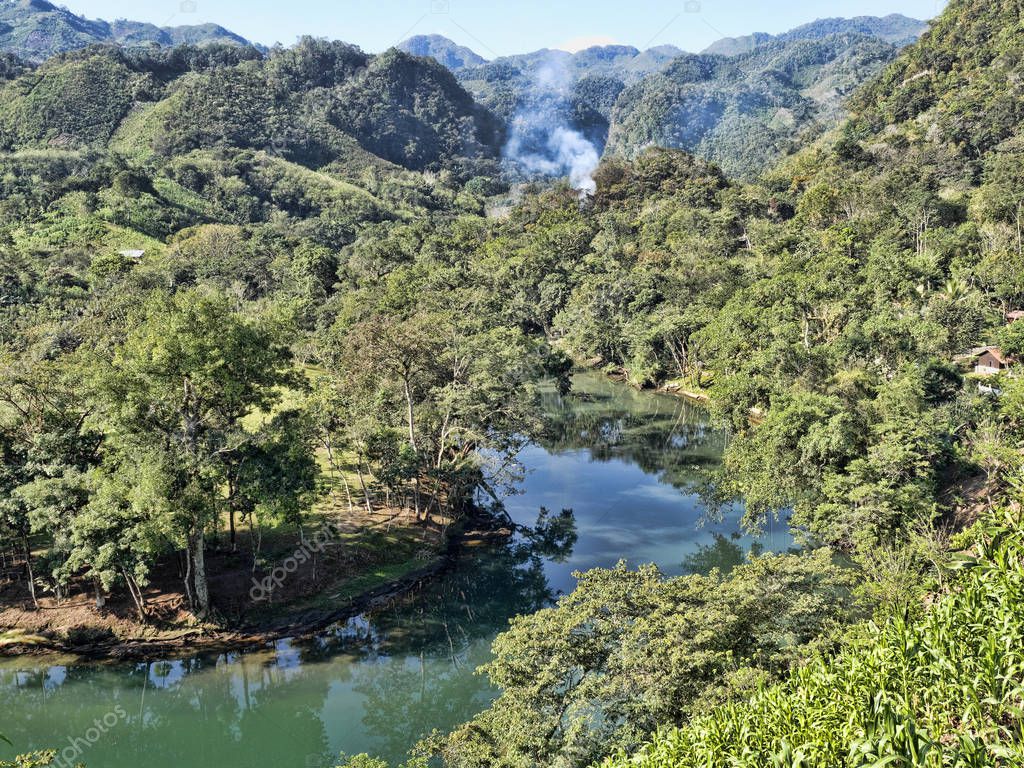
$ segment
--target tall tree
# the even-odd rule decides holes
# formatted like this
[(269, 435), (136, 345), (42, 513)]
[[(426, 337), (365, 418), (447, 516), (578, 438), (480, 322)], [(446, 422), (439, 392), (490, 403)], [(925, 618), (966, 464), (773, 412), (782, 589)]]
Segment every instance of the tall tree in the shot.
[(241, 422), (254, 410), (268, 411), (280, 400), (280, 388), (295, 382), (284, 326), (268, 317), (250, 317), (234, 310), (228, 296), (197, 288), (174, 295), (154, 294), (144, 303), (124, 341), (109, 360), (99, 364), (96, 391), (98, 416), (118, 457), (110, 469), (126, 478), (132, 505), (157, 511), (170, 534), (186, 546), (188, 569), (186, 587), (201, 615), (209, 614), (210, 598), (204, 557), (207, 531), (218, 521), (225, 504), (225, 491), (233, 458), (251, 438)]

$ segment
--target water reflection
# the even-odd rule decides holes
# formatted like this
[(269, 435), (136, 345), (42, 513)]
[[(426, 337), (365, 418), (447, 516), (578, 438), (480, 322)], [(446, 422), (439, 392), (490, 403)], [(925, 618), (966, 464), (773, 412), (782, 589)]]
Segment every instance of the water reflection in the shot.
[[(49, 690), (21, 674), (16, 682), (8, 671), (0, 671), (0, 685), (8, 734), (18, 747), (43, 746), (39, 739), (63, 752), (91, 766), (124, 765), (170, 766), (175, 765), (269, 765), (296, 766), (328, 764), (329, 745), (320, 715), (328, 690), (328, 682), (310, 675), (296, 676), (279, 669), (264, 658), (220, 666), (217, 657), (204, 656), (181, 662), (116, 666), (111, 668), (71, 667), (59, 688)], [(114, 712), (118, 722), (93, 744), (88, 743), (89, 730)], [(307, 763), (305, 755), (318, 762)]]
[(765, 547), (759, 542), (752, 542), (747, 550), (738, 543), (740, 537), (735, 534), (729, 538), (717, 532), (714, 536), (714, 543), (709, 545), (700, 545), (696, 551), (686, 555), (683, 561), (683, 573), (706, 575), (716, 568), (726, 574), (745, 562), (749, 556), (757, 556), (763, 553)]
[(542, 396), (544, 410), (548, 416), (548, 428), (539, 443), (553, 454), (585, 450), (594, 462), (624, 461), (678, 489), (691, 492), (703, 484), (703, 469), (718, 466), (725, 446), (726, 434), (710, 428), (705, 411), (685, 400), (660, 393), (641, 392), (592, 373), (576, 375), (570, 394), (562, 394), (554, 386), (545, 390)]
[[(519, 495), (505, 500), (508, 513), (524, 530), (512, 540), (480, 546), (443, 577), (408, 598), (339, 625), (307, 642), (280, 642), (257, 653), (212, 654), (145, 664), (80, 665), (22, 660), (0, 664), (0, 702), (4, 731), (20, 750), (52, 746), (62, 749), (106, 714), (120, 707), (127, 715), (79, 758), (88, 765), (106, 768), (179, 768), (183, 765), (310, 767), (332, 766), (338, 753), (370, 752), (397, 762), (422, 735), (456, 726), (486, 707), (497, 693), (474, 670), (489, 660), (491, 642), (512, 616), (535, 612), (574, 586), (573, 571), (613, 565), (622, 557), (633, 563), (656, 562), (669, 574), (733, 567), (754, 547), (786, 548), (788, 539), (756, 541), (733, 535), (741, 509), (728, 510), (724, 520), (707, 522), (698, 494), (703, 468), (716, 464), (724, 446), (724, 436), (709, 428), (702, 412), (675, 398), (637, 392), (593, 374), (575, 377), (573, 395), (545, 391), (543, 405), (552, 422), (543, 439), (523, 452), (522, 461), (530, 469)], [(15, 752), (0, 744), (0, 759)]]

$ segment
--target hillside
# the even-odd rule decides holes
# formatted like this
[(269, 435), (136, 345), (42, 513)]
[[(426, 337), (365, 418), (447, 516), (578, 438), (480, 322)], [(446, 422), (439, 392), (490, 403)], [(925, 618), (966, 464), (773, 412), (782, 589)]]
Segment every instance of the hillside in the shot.
[(589, 178), (607, 141), (613, 107), (627, 82), (636, 82), (648, 74), (662, 70), (682, 52), (673, 46), (660, 46), (644, 51), (628, 46), (598, 46), (573, 54), (558, 50), (544, 50), (517, 56), (504, 57), (480, 66), (463, 69), (457, 73), (461, 84), (506, 124), (508, 140), (504, 148), (507, 172), (514, 177), (534, 178), (569, 176), (575, 184), (590, 188)]
[[(445, 114), (416, 115), (416, 110), (434, 111), (421, 100), (406, 100), (398, 111), (390, 109), (381, 128), (342, 105), (326, 107), (322, 91), (315, 96), (288, 94), (271, 110), (269, 90), (260, 91), (258, 80), (239, 72), (227, 76), (186, 78), (172, 88), (164, 81), (159, 85), (171, 103), (151, 109), (138, 106), (162, 101), (150, 92), (139, 99), (121, 94), (119, 104), (106, 104), (107, 96), (81, 107), (98, 121), (82, 138), (90, 145), (114, 135), (116, 124), (131, 113), (134, 127), (146, 138), (134, 137), (132, 145), (168, 142), (172, 151), (184, 145), (169, 133), (207, 133), (208, 137), (187, 139), (197, 146), (214, 141), (217, 130), (236, 131), (225, 141), (232, 143), (247, 132), (246, 146), (281, 145), (316, 162), (330, 163), (337, 155), (336, 122), (353, 120), (364, 148), (390, 162), (417, 168), (427, 168), (469, 135), (474, 145), (458, 153), (495, 155), (503, 143), (511, 178), (568, 175), (586, 180), (603, 151), (631, 158), (650, 144), (685, 149), (720, 163), (732, 175), (750, 179), (806, 136), (835, 125), (843, 99), (895, 53), (879, 40), (902, 40), (923, 26), (904, 17), (821, 20), (776, 37), (754, 35), (749, 41), (764, 44), (735, 58), (734, 66), (698, 64), (708, 72), (694, 80), (690, 71), (696, 59), (667, 44), (644, 51), (628, 46), (598, 46), (574, 54), (550, 49), (490, 61), (440, 35), (414, 36), (397, 47), (407, 54), (432, 59), (452, 73), (483, 109), (464, 101)], [(216, 25), (166, 27), (124, 20), (91, 21), (41, 0), (6, 0), (0, 9), (0, 46), (30, 63), (99, 43), (137, 48), (144, 46), (251, 47), (246, 40)], [(214, 125), (186, 120), (173, 130), (163, 118), (175, 115), (179, 102), (199, 97), (206, 86), (225, 97), (224, 87), (240, 87), (244, 103), (229, 103)], [(34, 131), (31, 108), (8, 107), (10, 146), (29, 146), (26, 137)], [(83, 143), (66, 126), (52, 125), (45, 130), (50, 145), (79, 146)], [(427, 89), (445, 91), (446, 104), (460, 99), (422, 64)], [(362, 110), (378, 97), (350, 88), (344, 101), (362, 101)], [(456, 141), (457, 121), (470, 118), (477, 127)], [(446, 137), (432, 133), (412, 135), (426, 124), (445, 124)], [(40, 82), (53, 93), (61, 89), (43, 69)], [(80, 67), (77, 78), (100, 76)], [(234, 58), (255, 60), (255, 52)], [(368, 72), (366, 82), (382, 83)], [(244, 125), (230, 126), (237, 117)]]
[(847, 34), (814, 39), (773, 40), (749, 52), (730, 57), (710, 55), (688, 56), (677, 59), (662, 73), (648, 77), (623, 91), (613, 109), (607, 149), (608, 154), (631, 157), (651, 145), (684, 149), (719, 163), (729, 175), (748, 179), (756, 176), (807, 135), (836, 125), (845, 99), (860, 85), (877, 74), (898, 53), (897, 47), (868, 36)]
[(628, 46), (598, 46), (573, 54), (558, 50), (544, 50), (531, 53), (505, 57), (457, 72), (459, 80), (476, 99), (506, 120), (511, 119), (536, 99), (556, 95), (570, 101), (569, 110), (581, 111), (588, 107), (606, 116), (616, 96), (625, 84), (635, 82), (648, 74), (660, 71), (683, 52), (672, 46), (660, 46), (644, 51)]
[(767, 765), (806, 766), (844, 765), (1013, 766), (1024, 764), (1024, 747), (1013, 724), (1021, 700), (1020, 673), (1005, 671), (1003, 654), (992, 649), (1020, 648), (1024, 640), (1020, 617), (1024, 609), (1024, 538), (1019, 521), (993, 520), (959, 565), (948, 592), (918, 620), (895, 616), (877, 627), (866, 627), (836, 658), (815, 657), (782, 685), (754, 693), (748, 701), (721, 708), (681, 729), (663, 734), (636, 755), (605, 761), (604, 768), (757, 768)]
[(135, 154), (172, 156), (198, 149), (230, 147), (269, 151), (314, 168), (351, 160), (353, 139), (367, 153), (387, 162), (418, 170), (476, 162), (495, 157), (501, 142), (501, 126), (460, 87), (450, 72), (434, 62), (392, 50), (374, 58), (349, 45), (307, 39), (296, 46), (265, 58), (253, 49), (236, 46), (210, 46), (134, 52), (111, 47), (67, 53), (7, 82), (0, 91), (0, 146), (9, 149), (105, 149), (110, 141)]
[(54, 55), (100, 43), (110, 43), (128, 46), (156, 44), (166, 46), (185, 44), (199, 45), (220, 43), (244, 46), (251, 45), (247, 40), (215, 24), (187, 25), (161, 28), (151, 24), (120, 19), (112, 22), (87, 19), (43, 0), (1, 0), (0, 5), (0, 49), (31, 61), (42, 61)]
[[(949, 362), (979, 339), (1020, 350), (1020, 327), (1006, 324), (1005, 311), (1024, 303), (1024, 259), (1019, 235), (1024, 159), (1022, 6), (1012, 1), (954, 0), (928, 33), (854, 96), (848, 121), (768, 173), (769, 208), (799, 224), (782, 257), (713, 323), (733, 328), (733, 366), (760, 357), (751, 367), (768, 381), (785, 361), (783, 338), (811, 334), (806, 363), (792, 369), (798, 383), (790, 394), (777, 396), (755, 442), (770, 455), (787, 454), (784, 464), (848, 431), (840, 423), (860, 410), (825, 405), (851, 398), (867, 376), (897, 382), (911, 370), (931, 370), (951, 386), (944, 395), (926, 385), (921, 391), (929, 416), (916, 424), (917, 470), (930, 473), (966, 458), (978, 468), (987, 467), (986, 492), (998, 510), (985, 514), (966, 538), (952, 538), (951, 568), (939, 570), (904, 604), (850, 633), (836, 651), (809, 654), (775, 686), (758, 686), (659, 733), (648, 746), (605, 765), (653, 768), (849, 765), (1016, 766), (1024, 759), (1019, 716), (1024, 684), (1020, 669), (1004, 667), (1009, 656), (991, 649), (1020, 647), (1022, 556), (1020, 505), (1021, 385), (1011, 378), (998, 397), (984, 397), (970, 373), (961, 387)], [(858, 451), (843, 482), (808, 466), (814, 495), (839, 494), (820, 507), (795, 484), (780, 492), (787, 471), (755, 470), (761, 479), (745, 485), (747, 502), (774, 508), (788, 497), (799, 519), (854, 525), (866, 519), (882, 520), (909, 501), (881, 500), (899, 484), (894, 439), (899, 418), (890, 401), (877, 403), (891, 421), (873, 434), (889, 447)], [(754, 378), (734, 371), (713, 390), (743, 392)], [(751, 244), (752, 254), (777, 253), (782, 244), (762, 230)], [(823, 349), (830, 347), (843, 361), (838, 368), (817, 369)], [(750, 468), (758, 449), (731, 466), (731, 472)], [(925, 513), (952, 525), (951, 511), (940, 508)], [(969, 433), (959, 434), (951, 414), (964, 414)], [(886, 476), (890, 491), (879, 493), (872, 477)], [(787, 302), (774, 293), (788, 284), (795, 291)], [(918, 477), (920, 491), (937, 481)], [(768, 325), (756, 319), (763, 312), (773, 316)]]

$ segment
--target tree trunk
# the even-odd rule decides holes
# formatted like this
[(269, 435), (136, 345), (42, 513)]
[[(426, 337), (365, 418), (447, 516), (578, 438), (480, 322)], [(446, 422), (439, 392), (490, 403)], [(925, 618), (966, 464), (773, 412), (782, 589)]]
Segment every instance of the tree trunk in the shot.
[(233, 467), (228, 475), (228, 496), (227, 500), (229, 516), (229, 527), (230, 547), (232, 553), (237, 553), (237, 514), (242, 511), (239, 496), (241, 482), (240, 477), (244, 460), (244, 458), (238, 465)]
[(255, 511), (250, 511), (249, 516), (249, 528), (252, 562), (252, 573), (254, 576), (257, 570), (258, 560), (261, 551), (262, 541), (262, 529), (258, 522)]
[(186, 547), (185, 556), (185, 573), (183, 579), (187, 599), (190, 609), (195, 609), (195, 600), (192, 585), (192, 561), (191, 554), (188, 547)]
[(414, 411), (413, 398), (412, 394), (411, 383), (407, 376), (404, 381), (404, 385), (407, 408), (407, 420), (410, 444), (413, 450), (417, 451), (415, 428)]
[(203, 532), (199, 530), (190, 537), (190, 557), (193, 567), (193, 578), (198, 609), (198, 615), (205, 618), (209, 613), (209, 590), (205, 565), (205, 540)]
[[(350, 485), (344, 470), (339, 464), (335, 457), (333, 442), (329, 436), (323, 438), (323, 442), (328, 454), (328, 460), (332, 474), (337, 473), (341, 478), (347, 499), (349, 513), (353, 513), (354, 505)], [(334, 487), (334, 483), (332, 481), (332, 491)]]
[(365, 482), (362, 470), (362, 457), (357, 455), (357, 473), (361, 488), (364, 496), (365, 504), (368, 514), (372, 515), (372, 506), (369, 492)]
[(340, 473), (347, 498), (348, 510), (350, 514), (353, 512), (354, 506), (350, 485), (344, 472)]
[(34, 581), (34, 574), (31, 561), (31, 549), (28, 540), (28, 536), (23, 536), (23, 546), (26, 563), (26, 570), (29, 590), (32, 601), (35, 608), (39, 608)]
[(1024, 207), (1024, 201), (1019, 201), (1017, 207), (1016, 222), (1016, 226), (1018, 246), (1018, 255), (1024, 254), (1024, 232), (1022, 232), (1022, 207)]
[[(407, 375), (404, 380), (405, 393), (407, 406), (407, 417), (410, 445), (414, 453), (418, 456), (418, 450), (416, 440), (413, 397), (410, 378)], [(421, 497), (419, 471), (419, 466), (417, 461), (416, 476), (414, 482), (414, 500), (416, 512), (416, 519), (419, 520), (421, 512)]]
[(145, 599), (138, 584), (132, 576), (128, 573), (126, 569), (122, 568), (122, 574), (125, 580), (126, 584), (135, 604), (140, 621), (146, 624), (147, 618), (145, 608)]
[(414, 482), (414, 499), (415, 511), (417, 522), (420, 518), (421, 512), (421, 497), (420, 482), (419, 469), (417, 466)]

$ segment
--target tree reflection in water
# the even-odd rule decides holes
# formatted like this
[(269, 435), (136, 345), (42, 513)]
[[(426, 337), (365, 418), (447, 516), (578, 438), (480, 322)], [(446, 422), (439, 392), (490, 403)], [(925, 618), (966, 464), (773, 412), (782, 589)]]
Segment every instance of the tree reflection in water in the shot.
[(701, 491), (709, 480), (705, 470), (718, 468), (726, 441), (725, 433), (711, 428), (706, 411), (680, 398), (668, 395), (637, 391), (593, 373), (582, 373), (573, 377), (573, 390), (568, 394), (561, 394), (553, 385), (542, 392), (542, 409), (547, 416), (545, 429), (538, 442), (547, 450), (556, 454), (567, 451), (588, 450), (591, 460), (604, 462), (619, 460), (634, 464), (646, 473), (657, 475), (664, 481), (685, 492)]
[[(373, 668), (360, 667), (354, 687), (364, 698), (363, 725), (381, 742), (380, 754), (403, 754), (413, 742), (437, 729), (450, 728), (473, 717), (498, 694), (485, 679), (472, 673), (490, 659), (490, 643), (512, 616), (534, 612), (552, 603), (557, 596), (548, 583), (544, 568), (545, 558), (567, 558), (577, 537), (573, 513), (566, 509), (556, 516), (543, 509), (535, 525), (502, 543), (489, 545), (486, 551), (459, 561), (445, 578), (428, 584), (412, 598), (401, 600), (373, 615), (373, 630), (364, 632), (362, 652), (376, 659)], [(318, 641), (318, 653), (332, 654), (352, 641), (351, 627), (343, 628), (335, 637)]]
[(764, 553), (764, 546), (758, 542), (753, 542), (748, 550), (744, 550), (737, 541), (737, 537), (728, 537), (717, 532), (714, 536), (714, 543), (710, 545), (700, 545), (696, 551), (685, 556), (683, 560), (683, 571), (687, 574), (707, 575), (713, 570), (717, 568), (725, 574), (747, 561), (748, 556), (758, 556)]

